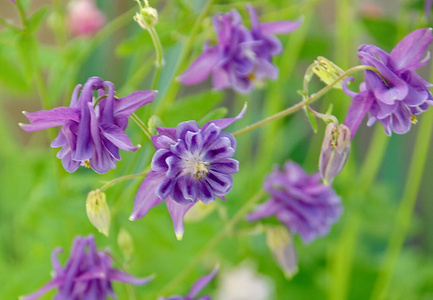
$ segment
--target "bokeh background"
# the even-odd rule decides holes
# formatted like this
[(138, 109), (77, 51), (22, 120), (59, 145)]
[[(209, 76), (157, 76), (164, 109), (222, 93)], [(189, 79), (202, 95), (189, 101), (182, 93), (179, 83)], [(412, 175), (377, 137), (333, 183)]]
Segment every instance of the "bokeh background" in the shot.
[[(154, 68), (155, 54), (149, 34), (132, 20), (138, 4), (131, 0), (96, 1), (108, 20), (105, 26), (92, 37), (71, 37), (67, 25), (68, 1), (21, 0), (29, 17), (33, 15), (32, 30), (17, 33), (0, 24), (0, 280), (0, 299), (16, 299), (20, 295), (31, 293), (50, 279), (51, 251), (58, 246), (64, 247), (63, 262), (68, 255), (75, 235), (94, 235), (99, 248), (110, 248), (120, 267), (137, 276), (157, 275), (152, 282), (142, 288), (114, 284), (119, 299), (155, 299), (159, 296), (185, 295), (193, 282), (219, 264), (221, 272), (203, 292), (223, 300), (247, 298), (230, 298), (230, 289), (249, 291), (259, 287), (252, 299), (376, 299), (378, 291), (387, 290), (386, 299), (433, 299), (433, 153), (429, 130), (422, 130), (433, 111), (425, 113), (407, 135), (387, 137), (379, 124), (371, 127), (362, 126), (353, 142), (348, 165), (335, 180), (334, 187), (343, 200), (344, 213), (328, 235), (305, 246), (297, 236), (294, 241), (299, 261), (299, 271), (293, 278), (287, 279), (273, 258), (260, 225), (241, 221), (233, 228), (227, 227), (228, 222), (250, 198), (257, 194), (265, 176), (275, 166), (291, 159), (304, 166), (308, 172), (316, 172), (325, 124), (319, 123), (318, 134), (314, 133), (302, 111), (240, 137), (236, 156), (241, 168), (227, 202), (217, 201), (207, 215), (198, 220), (187, 222), (183, 241), (176, 241), (169, 215), (163, 205), (157, 206), (143, 219), (132, 222), (127, 220), (132, 210), (134, 196), (142, 178), (119, 182), (105, 192), (113, 215), (109, 238), (103, 236), (88, 221), (85, 206), (87, 193), (102, 186), (104, 182), (129, 174), (139, 173), (146, 169), (154, 150), (146, 137), (132, 121), (127, 131), (134, 143), (144, 146), (135, 153), (123, 153), (116, 170), (100, 175), (82, 167), (72, 175), (65, 171), (49, 145), (58, 130), (30, 133), (23, 132), (16, 123), (27, 121), (20, 111), (31, 111), (68, 104), (72, 89), (93, 75), (115, 83), (117, 95), (123, 96), (137, 89), (150, 89)], [(159, 11), (159, 21), (156, 28), (163, 46), (165, 62), (158, 85), (157, 103), (173, 92), (174, 79), (200, 52), (204, 41), (215, 38), (210, 16), (237, 8), (248, 25), (250, 21), (244, 4), (251, 3), (257, 8), (261, 21), (304, 19), (301, 28), (291, 34), (279, 36), (285, 51), (274, 60), (280, 70), (279, 80), (267, 83), (249, 95), (240, 95), (228, 90), (214, 93), (209, 81), (195, 87), (180, 87), (176, 102), (157, 115), (161, 125), (174, 127), (178, 122), (193, 119), (201, 121), (238, 113), (246, 100), (249, 106), (246, 117), (229, 128), (232, 132), (301, 101), (297, 91), (301, 89), (305, 70), (318, 56), (325, 56), (344, 69), (359, 64), (356, 48), (363, 43), (371, 43), (390, 51), (400, 39), (416, 28), (431, 26), (432, 20), (426, 18), (422, 1), (276, 0), (239, 1), (215, 0), (209, 13), (197, 29), (190, 52), (184, 61), (179, 60), (196, 21), (206, 4), (206, 0), (150, 0), (150, 4)], [(342, 122), (351, 99), (338, 90), (333, 90), (312, 106), (324, 112), (332, 102), (335, 114)], [(12, 1), (0, 0), (0, 17), (22, 29), (19, 13)], [(133, 252), (129, 256), (117, 241), (121, 229), (132, 237)], [(156, 103), (137, 112), (145, 123), (154, 114)], [(220, 232), (226, 232), (214, 247), (205, 246)], [(431, 68), (429, 64), (419, 71), (426, 80), (430, 77)], [(324, 84), (314, 79), (309, 91), (319, 90)], [(393, 269), (390, 279), (383, 281), (383, 269)], [(363, 74), (357, 74), (352, 89), (356, 90)], [(42, 299), (52, 299), (53, 291)], [(427, 153), (420, 151), (424, 141)], [(260, 224), (277, 223), (271, 219)], [(400, 252), (399, 237), (404, 241)]]

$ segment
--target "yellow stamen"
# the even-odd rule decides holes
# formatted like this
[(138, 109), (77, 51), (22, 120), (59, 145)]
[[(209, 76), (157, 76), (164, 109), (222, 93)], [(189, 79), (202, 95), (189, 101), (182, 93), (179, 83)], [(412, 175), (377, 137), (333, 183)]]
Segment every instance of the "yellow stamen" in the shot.
[(86, 160), (85, 159), (84, 164), (86, 168), (90, 168), (91, 167), (90, 164), (89, 160)]

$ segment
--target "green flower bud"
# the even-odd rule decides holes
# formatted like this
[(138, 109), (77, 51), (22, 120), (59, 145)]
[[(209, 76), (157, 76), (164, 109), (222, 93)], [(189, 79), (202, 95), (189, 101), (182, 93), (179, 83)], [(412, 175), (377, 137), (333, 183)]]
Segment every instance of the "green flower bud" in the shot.
[(91, 191), (88, 195), (86, 203), (86, 209), (88, 217), (91, 223), (102, 233), (107, 236), (108, 236), (111, 217), (110, 211), (108, 206), (106, 202), (106, 195), (98, 189), (94, 191)]
[(157, 10), (149, 6), (147, 0), (145, 0), (145, 4), (144, 8), (141, 4), (140, 0), (136, 0), (138, 3), (140, 7), (140, 12), (136, 13), (133, 19), (144, 29), (148, 29), (155, 26), (157, 24), (158, 20), (158, 14)]
[(128, 261), (130, 260), (134, 252), (134, 246), (132, 237), (128, 231), (123, 228), (121, 228), (119, 232), (117, 237), (117, 241), (119, 248), (122, 252), (124, 257)]
[(287, 278), (291, 278), (297, 273), (298, 269), (296, 252), (294, 246), (293, 241), (287, 228), (283, 226), (268, 226), (266, 229), (267, 244), (268, 248), (272, 251), (273, 255), (286, 277)]
[[(319, 56), (315, 62), (316, 64), (313, 68), (313, 72), (326, 84), (328, 85), (334, 82), (341, 74), (345, 72), (331, 61), (323, 57)], [(342, 89), (342, 84), (343, 82), (341, 78), (333, 87), (335, 88)]]

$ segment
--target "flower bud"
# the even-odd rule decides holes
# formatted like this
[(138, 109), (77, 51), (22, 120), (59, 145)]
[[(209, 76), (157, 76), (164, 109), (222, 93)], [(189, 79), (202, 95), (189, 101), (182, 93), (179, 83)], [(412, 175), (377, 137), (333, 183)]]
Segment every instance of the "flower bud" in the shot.
[[(336, 65), (331, 61), (323, 57), (319, 56), (315, 62), (316, 64), (313, 68), (313, 72), (326, 84), (328, 85), (334, 82), (344, 71)], [(342, 85), (343, 81), (339, 80), (333, 87), (335, 88), (342, 89)]]
[(140, 12), (136, 13), (135, 17), (134, 15), (134, 20), (144, 29), (148, 29), (155, 26), (157, 24), (158, 20), (158, 15), (157, 10), (149, 6), (148, 5), (147, 1), (145, 1), (145, 7), (141, 6), (140, 0), (136, 0), (138, 3), (140, 7)]
[(326, 128), (325, 135), (322, 145), (319, 162), (319, 170), (325, 185), (331, 183), (334, 177), (341, 172), (348, 158), (350, 151), (350, 147), (351, 137), (350, 130), (345, 124), (338, 125), (334, 123), (329, 123)]
[(287, 278), (293, 277), (298, 271), (297, 260), (296, 252), (294, 246), (293, 241), (288, 230), (285, 226), (270, 226), (266, 228), (267, 246), (272, 252), (277, 262)]
[(130, 260), (134, 252), (134, 247), (133, 240), (129, 232), (123, 228), (121, 228), (118, 234), (117, 238), (117, 242), (119, 247), (123, 254), (123, 255), (127, 261)]
[(106, 202), (106, 195), (98, 189), (94, 191), (91, 191), (88, 195), (86, 205), (86, 209), (88, 217), (91, 223), (102, 233), (107, 236), (108, 236), (109, 229), (111, 217), (110, 211), (108, 206)]

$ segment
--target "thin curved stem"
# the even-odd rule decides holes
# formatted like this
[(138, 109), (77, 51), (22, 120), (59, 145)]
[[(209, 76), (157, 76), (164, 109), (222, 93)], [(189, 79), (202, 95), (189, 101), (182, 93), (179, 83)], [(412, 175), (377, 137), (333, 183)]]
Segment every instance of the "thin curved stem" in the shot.
[(143, 173), (127, 175), (117, 178), (105, 183), (99, 190), (102, 192), (104, 191), (113, 185), (117, 183), (122, 181), (146, 176), (148, 172), (143, 172)]
[(150, 27), (148, 30), (155, 48), (156, 58), (155, 66), (156, 66), (155, 72), (153, 78), (151, 86), (151, 89), (155, 90), (157, 87), (162, 66), (164, 65), (163, 53), (163, 49), (158, 35), (154, 27)]
[(131, 116), (132, 118), (148, 137), (150, 140), (152, 135), (147, 127), (135, 113), (134, 112)]
[(233, 133), (233, 136), (238, 136), (258, 128), (268, 123), (286, 116), (291, 114), (314, 102), (328, 92), (335, 85), (349, 75), (358, 71), (365, 70), (371, 70), (376, 72), (379, 74), (378, 70), (376, 68), (369, 66), (362, 65), (351, 68), (340, 75), (336, 80), (319, 91), (304, 101), (298, 103), (280, 112), (255, 123)]

